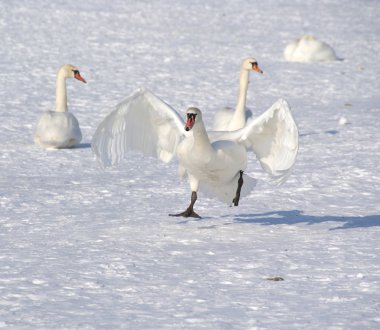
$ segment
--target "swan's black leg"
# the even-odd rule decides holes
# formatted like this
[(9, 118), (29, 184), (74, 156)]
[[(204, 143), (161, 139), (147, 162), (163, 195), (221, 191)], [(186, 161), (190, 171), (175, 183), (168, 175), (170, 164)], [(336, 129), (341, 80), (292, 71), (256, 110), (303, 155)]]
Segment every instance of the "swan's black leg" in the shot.
[(239, 201), (240, 197), (241, 189), (243, 185), (243, 171), (240, 171), (240, 176), (238, 180), (238, 185), (236, 195), (234, 199), (233, 198), (233, 202), (234, 206), (238, 206)]
[(187, 209), (183, 212), (176, 214), (169, 214), (169, 216), (174, 216), (178, 217), (179, 216), (188, 217), (201, 218), (198, 214), (194, 212), (193, 207), (197, 199), (197, 195), (196, 191), (193, 191), (191, 197), (191, 202)]

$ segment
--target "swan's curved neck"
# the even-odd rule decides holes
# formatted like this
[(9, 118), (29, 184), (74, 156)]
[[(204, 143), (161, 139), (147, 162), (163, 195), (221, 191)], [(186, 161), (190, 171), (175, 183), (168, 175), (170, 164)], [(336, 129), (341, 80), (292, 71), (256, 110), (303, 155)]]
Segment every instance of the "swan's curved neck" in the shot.
[(56, 111), (59, 112), (65, 112), (68, 110), (67, 107), (67, 98), (66, 83), (66, 79), (63, 72), (60, 71), (57, 76), (56, 87)]
[(239, 91), (238, 102), (233, 116), (231, 122), (229, 126), (229, 130), (234, 130), (242, 128), (245, 124), (246, 120), (246, 116), (245, 112), (246, 104), (247, 92), (249, 80), (249, 71), (245, 69), (241, 69), (240, 76)]
[(199, 150), (204, 154), (211, 151), (212, 147), (205, 127), (202, 121), (193, 126), (194, 147), (195, 149)]

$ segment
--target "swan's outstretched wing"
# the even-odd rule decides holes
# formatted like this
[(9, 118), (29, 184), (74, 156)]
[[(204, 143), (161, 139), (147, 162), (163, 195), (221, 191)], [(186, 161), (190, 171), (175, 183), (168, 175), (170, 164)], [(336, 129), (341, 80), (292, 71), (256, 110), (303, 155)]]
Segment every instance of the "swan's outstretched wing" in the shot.
[(184, 122), (176, 111), (148, 90), (144, 89), (138, 89), (116, 106), (116, 109), (107, 116), (99, 125), (92, 139), (92, 149), (103, 167), (114, 165), (127, 156), (128, 152), (133, 150), (140, 151), (146, 155), (156, 157), (165, 162), (169, 162), (172, 158), (175, 152), (177, 146), (184, 132)]
[(263, 169), (268, 173), (276, 177), (280, 180), (286, 178), (295, 162), (298, 151), (298, 129), (293, 118), (287, 101), (280, 99), (273, 104), (268, 110), (258, 117), (251, 121), (242, 129), (230, 132), (209, 132), (210, 139), (214, 141), (218, 139), (223, 139), (232, 140), (245, 146), (247, 150), (253, 150), (255, 153)]

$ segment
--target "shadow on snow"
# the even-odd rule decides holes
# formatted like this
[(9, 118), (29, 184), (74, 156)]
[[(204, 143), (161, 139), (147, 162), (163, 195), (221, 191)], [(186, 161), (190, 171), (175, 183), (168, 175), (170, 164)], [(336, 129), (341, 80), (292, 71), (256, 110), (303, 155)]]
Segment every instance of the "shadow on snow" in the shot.
[(340, 226), (332, 228), (329, 230), (345, 229), (373, 227), (376, 226), (380, 226), (380, 215), (356, 216), (334, 216), (328, 215), (318, 216), (302, 214), (304, 213), (299, 210), (293, 210), (289, 211), (277, 211), (253, 214), (241, 214), (234, 217), (235, 223), (250, 223), (266, 225), (278, 225), (283, 224), (292, 225), (300, 223), (306, 223), (310, 225), (326, 222), (336, 222), (341, 224)]
[(81, 143), (77, 145), (76, 144), (75, 149), (84, 149), (91, 148), (91, 143)]

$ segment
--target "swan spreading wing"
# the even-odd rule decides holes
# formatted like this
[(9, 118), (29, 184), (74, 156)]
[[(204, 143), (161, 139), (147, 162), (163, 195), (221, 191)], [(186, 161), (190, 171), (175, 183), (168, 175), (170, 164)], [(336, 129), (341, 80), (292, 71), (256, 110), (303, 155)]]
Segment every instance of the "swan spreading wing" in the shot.
[(252, 150), (256, 155), (263, 169), (268, 173), (277, 178), (279, 182), (284, 181), (289, 174), (295, 162), (298, 151), (298, 130), (291, 113), (288, 103), (282, 99), (278, 99), (268, 110), (258, 117), (252, 120), (243, 128), (235, 131), (227, 132), (209, 132), (210, 141), (223, 140), (231, 140), (245, 146), (246, 150)]
[(92, 148), (97, 158), (104, 167), (115, 165), (126, 156), (128, 152), (133, 150), (142, 152), (146, 155), (155, 157), (165, 162), (169, 162), (175, 154), (176, 148), (181, 139), (186, 133), (184, 129), (184, 122), (180, 115), (172, 108), (163, 101), (146, 89), (138, 89), (115, 107), (117, 108), (105, 118), (98, 127), (92, 139)]
[[(175, 154), (178, 144), (187, 133), (184, 129), (184, 122), (179, 114), (162, 100), (146, 89), (138, 89), (123, 101), (101, 122), (94, 135), (92, 142), (92, 148), (101, 164), (105, 167), (117, 164), (121, 159), (125, 158), (128, 152), (133, 150), (142, 152), (146, 155), (155, 157), (165, 162), (169, 162)], [(210, 131), (208, 134), (211, 142), (219, 140), (231, 140), (243, 145), (246, 149), (254, 152), (262, 167), (265, 171), (276, 178), (278, 182), (283, 182), (288, 177), (295, 162), (298, 150), (298, 130), (291, 113), (288, 103), (284, 100), (280, 99), (271, 106), (268, 110), (258, 117), (248, 122), (244, 128), (234, 131)]]

